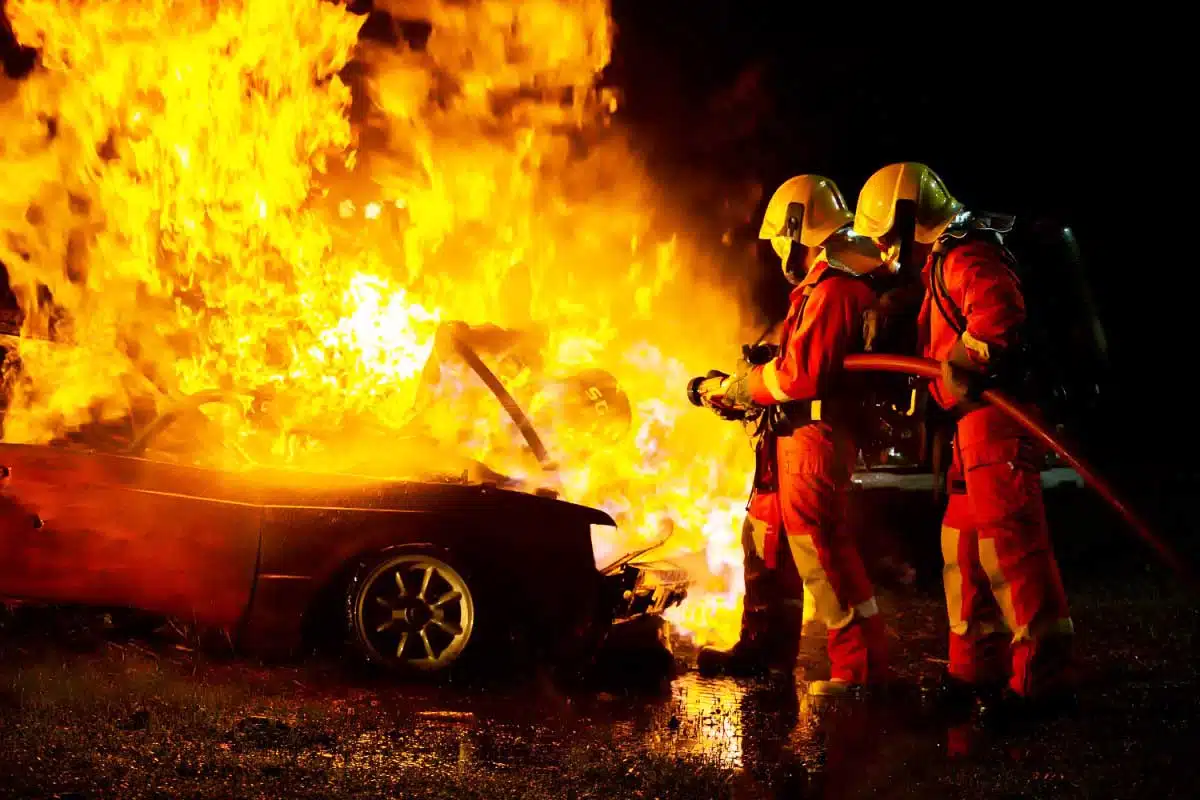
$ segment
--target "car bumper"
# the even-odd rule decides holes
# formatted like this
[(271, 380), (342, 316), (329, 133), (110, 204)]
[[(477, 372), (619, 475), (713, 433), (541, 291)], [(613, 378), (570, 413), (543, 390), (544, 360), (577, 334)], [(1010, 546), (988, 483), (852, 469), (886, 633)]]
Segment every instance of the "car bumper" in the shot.
[(681, 603), (687, 595), (689, 582), (687, 573), (676, 565), (665, 561), (627, 563), (617, 570), (604, 576), (605, 605), (610, 612), (612, 621), (618, 623), (648, 615), (661, 615), (666, 609)]

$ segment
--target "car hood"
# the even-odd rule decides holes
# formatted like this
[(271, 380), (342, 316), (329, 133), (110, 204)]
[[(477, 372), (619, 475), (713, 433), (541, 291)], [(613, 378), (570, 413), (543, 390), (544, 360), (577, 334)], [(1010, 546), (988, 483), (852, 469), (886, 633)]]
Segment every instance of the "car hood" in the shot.
[(553, 497), (508, 489), (486, 482), (473, 482), (458, 478), (396, 479), (341, 473), (327, 473), (274, 469), (253, 469), (236, 475), (260, 504), (280, 507), (311, 507), (408, 512), (416, 511), (444, 513), (485, 509), (516, 513), (528, 513), (570, 517), (582, 524), (615, 525), (615, 521), (604, 511)]
[(252, 505), (317, 509), (447, 513), (464, 512), (541, 514), (584, 524), (616, 525), (604, 511), (551, 497), (507, 489), (483, 481), (470, 481), (463, 477), (422, 476), (415, 478), (392, 478), (346, 473), (258, 467), (223, 469), (179, 464), (130, 455), (103, 453), (68, 447), (26, 444), (3, 444), (6, 459), (20, 464), (21, 473), (67, 484), (115, 484), (132, 490)]

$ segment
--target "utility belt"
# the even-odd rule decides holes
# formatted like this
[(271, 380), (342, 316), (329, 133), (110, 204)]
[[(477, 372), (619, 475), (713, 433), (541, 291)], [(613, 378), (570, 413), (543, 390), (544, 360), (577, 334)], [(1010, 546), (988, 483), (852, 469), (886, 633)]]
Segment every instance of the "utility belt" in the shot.
[(756, 492), (769, 493), (778, 491), (776, 444), (779, 438), (789, 436), (807, 425), (822, 423), (838, 427), (852, 425), (858, 418), (858, 408), (848, 397), (839, 402), (824, 403), (819, 399), (808, 401), (792, 401), (767, 407), (761, 417), (757, 434), (755, 477), (753, 487)]
[(799, 429), (816, 422), (831, 421), (823, 418), (824, 408), (821, 399), (807, 401), (793, 401), (769, 407), (765, 413), (767, 426), (777, 436), (789, 436)]

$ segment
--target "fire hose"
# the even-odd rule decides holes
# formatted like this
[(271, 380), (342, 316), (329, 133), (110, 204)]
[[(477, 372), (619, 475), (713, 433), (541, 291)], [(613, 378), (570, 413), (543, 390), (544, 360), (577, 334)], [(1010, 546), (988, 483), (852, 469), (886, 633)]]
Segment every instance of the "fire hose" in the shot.
[[(1169, 544), (1153, 532), (1150, 527), (1100, 474), (1086, 461), (1072, 452), (1070, 448), (1004, 392), (994, 388), (982, 391), (981, 399), (992, 405), (1053, 451), (1077, 473), (1085, 483), (1094, 491), (1127, 523), (1134, 533), (1158, 555), (1188, 586), (1195, 586), (1195, 580), (1191, 569)], [(845, 357), (842, 367), (849, 372), (882, 372), (903, 374), (921, 378), (936, 379), (942, 374), (939, 362), (918, 357), (886, 354), (857, 354)], [(693, 405), (710, 405), (725, 419), (738, 418), (736, 409), (719, 409), (704, 401), (701, 395), (701, 384), (706, 380), (725, 375), (714, 371), (705, 377), (693, 379), (688, 386), (688, 396)]]
[[(1170, 545), (1154, 533), (1150, 527), (1117, 492), (1088, 462), (1073, 453), (1068, 446), (1047, 429), (1008, 395), (996, 388), (982, 391), (982, 399), (991, 404), (1052, 450), (1065, 462), (1114, 510), (1120, 515), (1138, 537), (1155, 551), (1164, 562), (1189, 584), (1194, 583), (1191, 570)], [(844, 370), (858, 372), (891, 372), (932, 379), (938, 378), (942, 374), (940, 364), (933, 360), (909, 356), (878, 354), (849, 355), (843, 362)]]

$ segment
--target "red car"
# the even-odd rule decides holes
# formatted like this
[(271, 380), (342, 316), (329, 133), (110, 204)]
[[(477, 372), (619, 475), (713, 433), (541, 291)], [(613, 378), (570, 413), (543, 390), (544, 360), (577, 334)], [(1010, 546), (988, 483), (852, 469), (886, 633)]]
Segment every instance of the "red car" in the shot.
[(465, 659), (521, 644), (552, 655), (580, 657), (599, 644), (610, 625), (660, 613), (686, 596), (687, 574), (668, 564), (638, 563), (633, 554), (599, 570), (593, 556), (592, 532), (616, 524), (606, 512), (459, 476), (436, 476), (416, 481), (267, 469), (223, 470), (198, 466), (188, 455), (195, 436), (180, 420), (194, 419), (199, 405), (225, 399), (208, 394), (155, 420), (137, 436), (96, 426), (49, 445), (0, 444), (0, 597), (51, 603), (134, 608), (226, 630), (246, 650), (276, 654), (294, 650), (314, 628), (347, 625), (351, 644), (368, 660), (409, 671), (440, 671)]

